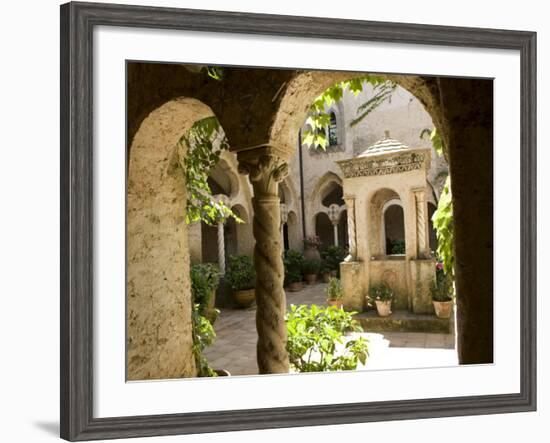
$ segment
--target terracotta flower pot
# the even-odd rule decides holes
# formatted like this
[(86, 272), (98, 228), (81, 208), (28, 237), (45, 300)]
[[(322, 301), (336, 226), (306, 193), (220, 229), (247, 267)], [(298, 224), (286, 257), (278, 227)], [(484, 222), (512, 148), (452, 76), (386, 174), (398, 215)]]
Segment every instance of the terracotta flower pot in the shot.
[(439, 318), (446, 319), (450, 318), (452, 310), (453, 305), (453, 301), (452, 300), (448, 301), (438, 301), (432, 300), (433, 303), (436, 315)]
[(214, 371), (217, 375), (218, 376), (231, 376), (230, 372), (224, 369), (214, 369)]
[(390, 315), (391, 315), (392, 311), (391, 310), (391, 300), (384, 301), (378, 300), (375, 301), (378, 315), (381, 317), (386, 317)]
[(303, 282), (299, 281), (301, 282), (297, 282), (289, 283), (288, 288), (289, 291), (292, 292), (297, 292), (303, 289)]
[(333, 306), (339, 309), (342, 309), (343, 307), (343, 303), (341, 299), (327, 299), (327, 305), (329, 306)]
[(311, 285), (316, 283), (317, 279), (317, 274), (307, 274), (304, 276), (307, 283), (307, 284)]
[(233, 293), (235, 302), (238, 306), (242, 308), (246, 308), (250, 306), (254, 303), (255, 299), (255, 289), (253, 288), (251, 289), (236, 291)]

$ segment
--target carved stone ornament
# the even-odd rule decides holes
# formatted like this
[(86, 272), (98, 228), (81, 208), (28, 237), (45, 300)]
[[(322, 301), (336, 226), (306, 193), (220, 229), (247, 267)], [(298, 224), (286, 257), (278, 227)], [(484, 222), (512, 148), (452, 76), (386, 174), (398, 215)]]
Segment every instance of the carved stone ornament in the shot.
[(381, 159), (355, 158), (338, 162), (345, 178), (349, 178), (367, 176), (377, 176), (422, 169), (426, 156), (422, 153), (411, 153), (398, 155), (388, 158)]

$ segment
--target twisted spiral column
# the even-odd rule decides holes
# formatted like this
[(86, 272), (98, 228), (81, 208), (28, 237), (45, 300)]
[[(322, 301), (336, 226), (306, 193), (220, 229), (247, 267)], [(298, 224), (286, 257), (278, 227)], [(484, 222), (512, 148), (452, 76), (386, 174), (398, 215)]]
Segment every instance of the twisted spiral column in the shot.
[(218, 256), (218, 260), (219, 268), (221, 275), (225, 275), (225, 250), (224, 227), (224, 222), (219, 220), (217, 227), (217, 236)]
[(427, 238), (426, 211), (425, 193), (424, 190), (417, 190), (414, 192), (416, 204), (416, 216), (417, 238), (417, 243), (418, 257), (422, 258), (427, 256), (428, 252)]
[(280, 206), (280, 200), (278, 196), (278, 184), (286, 176), (288, 169), (286, 163), (281, 163), (275, 156), (267, 155), (262, 155), (257, 163), (242, 162), (239, 166), (240, 172), (248, 175), (253, 187), (254, 194), (253, 203), (254, 214), (253, 223), (253, 232), (255, 240), (254, 257), (254, 264), (256, 272), (256, 325), (258, 334), (257, 351), (257, 361), (260, 374), (287, 373), (289, 369), (288, 354), (286, 350), (287, 334), (284, 318), (286, 303), (286, 297), (283, 286), (284, 280), (284, 268), (282, 258), (282, 246), (280, 232), (281, 219)]
[(355, 197), (345, 196), (344, 199), (346, 204), (347, 212), (348, 235), (349, 247), (349, 255), (346, 259), (346, 261), (355, 261), (357, 256), (356, 230), (355, 213)]

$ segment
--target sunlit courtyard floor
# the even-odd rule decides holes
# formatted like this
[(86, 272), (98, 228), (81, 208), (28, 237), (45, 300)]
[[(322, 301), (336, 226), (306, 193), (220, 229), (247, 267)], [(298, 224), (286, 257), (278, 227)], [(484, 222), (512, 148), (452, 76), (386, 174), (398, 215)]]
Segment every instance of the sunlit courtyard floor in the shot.
[[(388, 369), (450, 366), (457, 364), (457, 356), (455, 348), (455, 339), (453, 334), (406, 332), (387, 332), (379, 333), (366, 331), (363, 335), (369, 340), (369, 350), (370, 356), (365, 366), (357, 369)], [(257, 335), (255, 325), (255, 306), (247, 309), (222, 309), (219, 317), (214, 325), (217, 335), (216, 342), (204, 353), (213, 369), (225, 369), (233, 375), (252, 375), (258, 373), (256, 361), (256, 345)], [(319, 283), (311, 286), (304, 286), (304, 290), (297, 292), (287, 292), (287, 305), (296, 304), (310, 304), (325, 305), (325, 292), (326, 284)]]

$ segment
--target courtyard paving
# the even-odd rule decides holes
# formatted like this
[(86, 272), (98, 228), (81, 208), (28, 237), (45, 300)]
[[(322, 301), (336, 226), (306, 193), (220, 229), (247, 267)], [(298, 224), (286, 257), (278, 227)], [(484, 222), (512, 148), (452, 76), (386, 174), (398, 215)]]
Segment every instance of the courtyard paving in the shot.
[[(452, 366), (457, 364), (457, 355), (455, 349), (455, 334), (394, 332), (375, 333), (366, 331), (363, 335), (369, 340), (369, 351), (370, 355), (365, 366), (357, 368), (370, 370), (387, 369), (429, 367)], [(225, 369), (233, 375), (253, 375), (258, 374), (256, 359), (256, 343), (257, 335), (255, 325), (255, 305), (247, 309), (222, 309), (219, 317), (214, 325), (217, 336), (215, 343), (204, 352), (212, 368), (219, 369)], [(314, 285), (304, 286), (304, 290), (297, 292), (287, 292), (287, 306), (294, 304), (310, 304), (325, 305), (325, 289), (327, 285), (322, 282)]]

